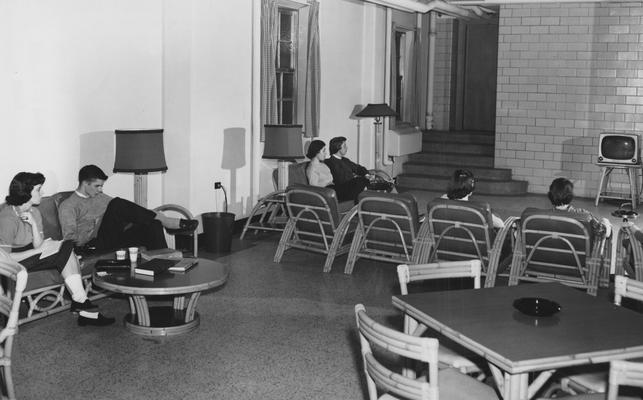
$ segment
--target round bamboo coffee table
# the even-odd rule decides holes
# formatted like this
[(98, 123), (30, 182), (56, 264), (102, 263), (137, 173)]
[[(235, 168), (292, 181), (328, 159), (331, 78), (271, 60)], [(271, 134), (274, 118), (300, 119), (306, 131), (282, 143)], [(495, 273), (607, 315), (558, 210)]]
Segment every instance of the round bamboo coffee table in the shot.
[[(210, 260), (199, 258), (198, 264), (187, 271), (181, 273), (165, 272), (156, 276), (138, 275), (134, 271), (112, 272), (105, 274), (94, 273), (93, 281), (96, 286), (117, 293), (129, 295), (130, 314), (126, 315), (124, 320), (126, 328), (133, 333), (146, 336), (168, 336), (182, 334), (192, 331), (199, 326), (200, 317), (196, 310), (196, 305), (202, 291), (210, 289), (223, 285), (227, 280), (229, 273), (227, 268), (222, 264)], [(148, 301), (160, 296), (174, 296), (173, 305), (148, 307)]]

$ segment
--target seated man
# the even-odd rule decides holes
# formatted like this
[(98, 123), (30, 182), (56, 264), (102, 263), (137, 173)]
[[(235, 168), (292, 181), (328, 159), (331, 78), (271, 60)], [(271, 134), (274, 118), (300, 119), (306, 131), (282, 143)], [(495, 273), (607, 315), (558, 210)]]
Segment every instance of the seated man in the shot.
[(198, 220), (189, 220), (167, 217), (162, 213), (149, 210), (134, 203), (117, 197), (113, 198), (103, 193), (103, 185), (107, 178), (106, 174), (98, 167), (94, 165), (87, 165), (80, 169), (78, 177), (79, 184), (75, 192), (60, 204), (59, 215), (64, 240), (72, 240), (77, 246), (94, 247), (99, 251), (111, 250), (123, 247), (134, 246), (144, 246), (149, 250), (167, 248), (163, 228), (172, 229), (195, 230), (198, 224)]
[(335, 137), (329, 141), (329, 149), (331, 156), (324, 161), (328, 166), (333, 176), (333, 181), (335, 185), (341, 185), (349, 182), (357, 194), (366, 188), (373, 190), (385, 190), (390, 192), (395, 188), (392, 182), (383, 181), (377, 177), (369, 174), (369, 171), (364, 167), (351, 161), (345, 156), (348, 150), (345, 137)]
[(325, 162), (328, 166), (333, 176), (333, 182), (336, 184), (341, 184), (355, 179), (362, 178), (361, 182), (366, 182), (367, 185), (370, 176), (366, 168), (352, 161), (345, 157), (348, 148), (346, 143), (347, 139), (344, 137), (335, 137), (330, 140), (329, 145), (329, 151), (331, 155)]

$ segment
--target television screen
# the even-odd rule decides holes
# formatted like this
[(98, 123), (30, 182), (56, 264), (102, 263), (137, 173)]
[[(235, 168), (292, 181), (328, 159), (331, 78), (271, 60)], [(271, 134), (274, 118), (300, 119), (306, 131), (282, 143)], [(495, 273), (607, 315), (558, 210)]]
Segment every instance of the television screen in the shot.
[(619, 135), (610, 135), (602, 138), (601, 145), (601, 153), (603, 157), (614, 160), (630, 160), (636, 157), (636, 145), (635, 138), (631, 136)]

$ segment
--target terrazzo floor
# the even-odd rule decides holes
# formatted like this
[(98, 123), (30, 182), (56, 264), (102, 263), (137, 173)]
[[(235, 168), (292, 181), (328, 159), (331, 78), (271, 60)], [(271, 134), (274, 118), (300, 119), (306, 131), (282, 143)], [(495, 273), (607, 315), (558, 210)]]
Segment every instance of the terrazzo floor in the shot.
[[(279, 236), (274, 234), (251, 235), (242, 243), (235, 239), (235, 252), (216, 259), (230, 267), (230, 278), (226, 285), (202, 295), (198, 305), (202, 325), (194, 331), (181, 336), (153, 339), (139, 337), (125, 330), (121, 321), (129, 309), (126, 298), (115, 296), (99, 301), (102, 312), (117, 317), (117, 323), (108, 327), (78, 327), (74, 316), (67, 311), (21, 326), (15, 341), (13, 361), (16, 392), (19, 399), (265, 399), (329, 399), (367, 399), (354, 324), (353, 306), (357, 303), (365, 303), (368, 312), (380, 321), (395, 326), (401, 326), (401, 316), (391, 305), (391, 295), (398, 293), (394, 265), (360, 260), (352, 276), (343, 275), (345, 256), (337, 258), (330, 274), (322, 273), (323, 256), (295, 250), (287, 251), (281, 264), (274, 264), (272, 260)], [(527, 206), (548, 207), (546, 196), (531, 195), (523, 197), (475, 196), (480, 200), (488, 201), (500, 216), (518, 215)], [(602, 204), (596, 209), (590, 199), (579, 199), (574, 203), (606, 217), (617, 207), (613, 204)], [(420, 210), (425, 210), (427, 201), (440, 193), (416, 192)], [(201, 257), (214, 258), (213, 254), (202, 252)]]

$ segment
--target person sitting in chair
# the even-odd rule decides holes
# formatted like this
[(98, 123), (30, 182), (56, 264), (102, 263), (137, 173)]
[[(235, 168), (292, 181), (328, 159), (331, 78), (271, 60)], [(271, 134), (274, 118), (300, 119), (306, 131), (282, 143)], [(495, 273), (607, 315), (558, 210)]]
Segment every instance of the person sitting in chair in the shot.
[(169, 217), (160, 212), (152, 211), (134, 203), (117, 197), (113, 198), (103, 193), (103, 186), (108, 176), (96, 165), (87, 165), (80, 169), (78, 177), (79, 184), (76, 190), (59, 205), (59, 217), (64, 239), (73, 241), (77, 245), (92, 248), (103, 251), (132, 246), (144, 246), (149, 250), (167, 248), (163, 228), (170, 230), (194, 230), (198, 225), (198, 220), (188, 220)]
[(553, 180), (549, 188), (548, 197), (555, 210), (566, 211), (572, 213), (578, 213), (588, 215), (590, 219), (590, 225), (594, 235), (605, 235), (605, 237), (609, 237), (611, 233), (611, 223), (606, 217), (599, 221), (592, 213), (585, 209), (573, 206), (571, 203), (574, 197), (574, 187), (572, 182), (565, 178), (561, 177)]
[(9, 187), (9, 193), (5, 200), (6, 204), (0, 211), (0, 252), (3, 257), (7, 252), (9, 257), (23, 265), (28, 272), (50, 269), (56, 269), (63, 279), (65, 285), (72, 297), (71, 312), (78, 313), (78, 324), (82, 326), (86, 325), (103, 326), (114, 323), (114, 318), (104, 316), (98, 312), (98, 308), (88, 299), (81, 275), (78, 259), (74, 251), (74, 244), (70, 241), (56, 241), (44, 237), (42, 217), (37, 207), (40, 203), (42, 196), (41, 190), (46, 178), (40, 173), (19, 172), (12, 180)]
[[(454, 172), (447, 188), (447, 193), (442, 196), (442, 198), (454, 200), (468, 201), (470, 196), (471, 196), (475, 187), (475, 179), (471, 171), (464, 169), (459, 169)], [(504, 227), (504, 222), (500, 217), (493, 213), (492, 216), (493, 228), (500, 229)]]
[(364, 189), (366, 185), (354, 185), (352, 181), (346, 181), (342, 183), (335, 182), (331, 171), (325, 162), (326, 156), (326, 144), (321, 140), (312, 140), (305, 155), (311, 160), (306, 172), (307, 177), (310, 185), (322, 187), (328, 187), (334, 189), (337, 195), (338, 201), (357, 201), (357, 197)]

